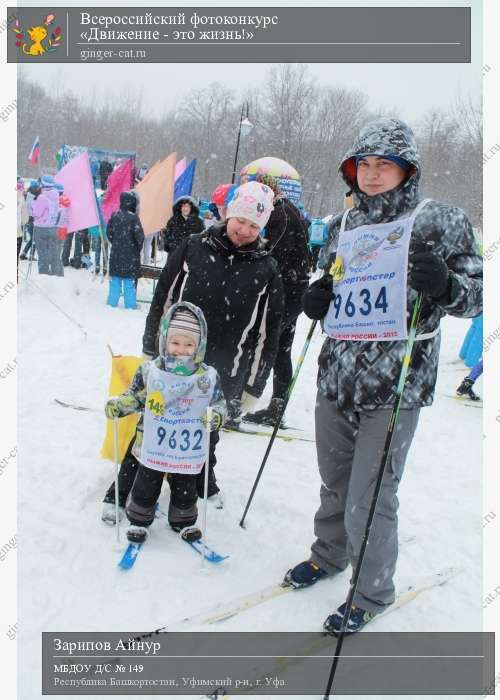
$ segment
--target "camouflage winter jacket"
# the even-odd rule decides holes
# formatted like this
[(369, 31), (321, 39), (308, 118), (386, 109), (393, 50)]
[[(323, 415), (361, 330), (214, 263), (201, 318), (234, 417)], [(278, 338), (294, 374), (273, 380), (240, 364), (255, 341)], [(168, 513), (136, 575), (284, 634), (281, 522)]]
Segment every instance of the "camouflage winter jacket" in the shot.
[[(448, 289), (440, 299), (424, 297), (417, 335), (433, 334), (431, 338), (415, 341), (401, 408), (432, 405), (438, 365), (440, 341), (439, 321), (445, 314), (465, 318), (477, 316), (482, 310), (482, 259), (468, 218), (461, 209), (431, 200), (419, 213), (414, 223), (409, 253), (425, 251), (428, 243), (432, 242), (432, 250), (444, 258), (450, 271)], [(419, 194), (420, 162), (412, 132), (405, 124), (395, 119), (384, 119), (368, 124), (341, 163), (340, 172), (355, 195), (356, 206), (349, 212), (345, 227), (346, 232), (362, 225), (384, 223), (407, 217), (422, 198)], [(405, 341), (383, 342), (355, 342), (326, 338), (319, 357), (318, 390), (341, 408), (359, 411), (391, 407), (394, 400), (394, 390), (398, 382), (405, 345)], [(360, 191), (357, 185), (355, 155), (398, 155), (412, 164), (410, 175), (404, 184), (388, 192), (370, 197)], [(329, 239), (321, 254), (323, 267), (329, 268), (335, 257), (342, 215), (338, 215), (331, 221)], [(409, 322), (417, 293), (409, 286), (407, 292), (407, 317)]]

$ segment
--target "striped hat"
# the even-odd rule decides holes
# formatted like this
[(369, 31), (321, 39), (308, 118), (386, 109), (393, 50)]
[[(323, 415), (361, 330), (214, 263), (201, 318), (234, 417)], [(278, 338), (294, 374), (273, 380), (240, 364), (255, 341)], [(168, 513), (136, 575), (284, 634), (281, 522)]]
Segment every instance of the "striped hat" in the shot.
[(182, 335), (191, 338), (196, 344), (197, 347), (200, 343), (201, 333), (199, 323), (195, 315), (185, 308), (182, 308), (175, 312), (168, 325), (167, 340), (167, 344), (172, 335)]

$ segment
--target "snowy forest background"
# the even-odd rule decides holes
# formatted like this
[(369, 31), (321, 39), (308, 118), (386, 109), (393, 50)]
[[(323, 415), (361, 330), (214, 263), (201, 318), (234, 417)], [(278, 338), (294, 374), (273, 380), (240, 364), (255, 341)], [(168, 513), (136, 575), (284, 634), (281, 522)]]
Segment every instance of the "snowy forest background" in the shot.
[[(183, 101), (157, 118), (148, 115), (142, 104), (144, 87), (133, 85), (120, 94), (109, 91), (105, 97), (96, 93), (84, 101), (75, 92), (61, 91), (56, 83), (49, 93), (19, 69), (18, 86), (18, 171), (23, 177), (38, 176), (38, 170), (27, 164), (27, 157), (36, 136), (40, 136), (43, 170), (55, 172), (55, 154), (63, 143), (137, 152), (137, 164), (151, 164), (174, 150), (179, 158), (198, 159), (193, 195), (207, 198), (218, 183), (230, 182), (242, 104), (248, 102), (250, 120), (255, 128), (241, 141), (237, 170), (256, 158), (268, 155), (279, 157), (293, 165), (303, 177), (303, 205), (314, 216), (325, 216), (342, 208), (345, 186), (337, 174), (338, 164), (359, 130), (369, 120), (383, 115), (400, 116), (396, 107), (384, 112), (371, 110), (368, 96), (359, 90), (320, 85), (306, 65), (282, 64), (271, 66), (263, 85), (239, 92), (227, 88), (220, 82), (209, 83), (206, 88), (189, 92)], [(408, 120), (416, 132), (423, 165), (422, 191), (425, 195), (460, 207), (466, 211), (474, 226), (482, 228), (482, 118), (481, 105), (458, 93), (449, 110), (431, 109), (418, 121)]]

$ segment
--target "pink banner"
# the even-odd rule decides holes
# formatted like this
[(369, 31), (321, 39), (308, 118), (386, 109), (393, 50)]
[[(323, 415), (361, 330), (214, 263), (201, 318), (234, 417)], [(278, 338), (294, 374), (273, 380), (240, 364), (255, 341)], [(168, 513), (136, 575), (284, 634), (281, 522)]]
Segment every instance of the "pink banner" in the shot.
[(120, 199), (120, 194), (124, 191), (129, 190), (131, 186), (132, 168), (132, 161), (128, 159), (115, 169), (109, 176), (107, 182), (107, 187), (102, 200), (101, 207), (105, 223), (107, 224), (111, 214), (119, 209)]
[(71, 204), (69, 212), (68, 233), (99, 225), (99, 219), (94, 188), (89, 161), (88, 153), (84, 152), (67, 163), (54, 177), (55, 181), (64, 185), (64, 192), (70, 200)]
[(187, 160), (185, 156), (184, 158), (177, 162), (175, 169), (175, 180), (177, 180), (180, 175), (186, 170), (187, 164)]

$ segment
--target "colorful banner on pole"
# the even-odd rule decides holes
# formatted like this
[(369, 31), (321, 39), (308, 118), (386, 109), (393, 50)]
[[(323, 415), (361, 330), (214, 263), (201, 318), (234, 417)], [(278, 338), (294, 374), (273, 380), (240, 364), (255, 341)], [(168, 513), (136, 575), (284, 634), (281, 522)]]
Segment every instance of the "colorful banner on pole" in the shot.
[(40, 147), (40, 143), (38, 135), (35, 139), (30, 152), (28, 156), (28, 160), (31, 165), (36, 165), (39, 161), (41, 152)]
[(156, 233), (164, 228), (172, 213), (172, 205), (174, 189), (176, 154), (172, 153), (165, 159), (153, 167), (144, 180), (136, 185), (135, 190), (139, 196), (139, 216), (146, 236)]
[(99, 225), (99, 217), (96, 200), (88, 153), (84, 152), (82, 154), (71, 160), (56, 174), (54, 179), (64, 186), (64, 191), (71, 201), (67, 231), (69, 233)]
[(182, 174), (185, 170), (187, 166), (187, 160), (185, 156), (184, 158), (183, 158), (177, 162), (175, 170), (175, 180), (177, 180)]
[(101, 209), (104, 221), (107, 224), (111, 214), (119, 209), (120, 201), (120, 194), (125, 191), (129, 190), (132, 176), (132, 160), (128, 159), (114, 170), (109, 176), (107, 182), (107, 188), (104, 193), (101, 205)]
[(175, 202), (179, 197), (191, 195), (193, 186), (196, 166), (196, 159), (193, 159), (189, 165), (175, 182), (175, 187), (173, 201)]

